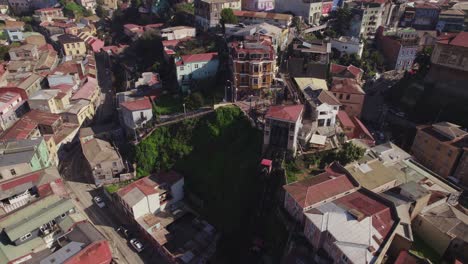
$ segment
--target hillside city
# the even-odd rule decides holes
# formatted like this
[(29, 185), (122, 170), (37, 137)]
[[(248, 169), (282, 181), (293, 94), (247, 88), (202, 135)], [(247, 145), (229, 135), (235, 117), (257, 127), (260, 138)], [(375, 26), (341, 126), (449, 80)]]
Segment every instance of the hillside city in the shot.
[(468, 33), (468, 0), (0, 0), (0, 264), (167, 264), (263, 264), (386, 263), (407, 264), (438, 263), (468, 263)]

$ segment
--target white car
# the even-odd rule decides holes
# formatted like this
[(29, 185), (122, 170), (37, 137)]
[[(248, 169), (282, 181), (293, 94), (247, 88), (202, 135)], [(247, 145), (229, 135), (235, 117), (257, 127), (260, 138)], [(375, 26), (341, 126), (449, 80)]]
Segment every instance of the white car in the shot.
[(139, 253), (142, 251), (143, 251), (144, 247), (142, 243), (138, 240), (135, 238), (134, 238), (130, 240), (130, 243), (135, 250)]
[(96, 204), (97, 206), (101, 208), (105, 207), (105, 204), (102, 198), (98, 196), (95, 196), (93, 199), (93, 200)]

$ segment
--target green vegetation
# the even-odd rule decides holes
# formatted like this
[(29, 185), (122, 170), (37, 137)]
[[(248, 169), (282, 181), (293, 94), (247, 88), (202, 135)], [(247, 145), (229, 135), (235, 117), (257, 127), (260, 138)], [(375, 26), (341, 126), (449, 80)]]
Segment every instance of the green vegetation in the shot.
[[(111, 194), (116, 192), (121, 188), (129, 184), (136, 179), (131, 180), (125, 181), (124, 181), (108, 185), (104, 186), (107, 192)], [(137, 178), (138, 180), (138, 177)]]
[(63, 12), (65, 16), (70, 16), (75, 18), (79, 18), (84, 16), (88, 16), (92, 15), (92, 12), (86, 9), (82, 6), (72, 1), (62, 0), (58, 2), (64, 7), (63, 9)]
[(175, 12), (183, 12), (188, 13), (193, 15), (194, 13), (194, 7), (193, 3), (179, 3), (175, 5)]
[(223, 28), (225, 24), (237, 24), (238, 22), (237, 18), (234, 14), (232, 9), (228, 8), (224, 8), (221, 12), (220, 16), (221, 16), (220, 22), (223, 26)]
[(414, 236), (414, 241), (410, 250), (411, 253), (417, 256), (425, 259), (429, 259), (432, 263), (440, 263), (441, 261), (441, 256), (422, 240), (419, 236), (415, 235)]
[(252, 230), (249, 224), (250, 220), (254, 214), (256, 197), (260, 192), (257, 171), (258, 165), (261, 158), (262, 136), (261, 132), (251, 127), (249, 122), (239, 109), (234, 107), (226, 107), (218, 109), (212, 114), (200, 120), (199, 125), (194, 129), (191, 143), (193, 150), (189, 155), (176, 164), (176, 169), (184, 175), (186, 190), (203, 201), (203, 207), (197, 209), (210, 223), (214, 224), (219, 231), (223, 232), (223, 238), (220, 242), (218, 256), (225, 260), (220, 263), (240, 263), (238, 252), (249, 245), (248, 237)]
[(190, 140), (192, 135), (192, 131), (196, 125), (198, 120), (191, 119), (180, 123), (169, 126), (158, 127), (152, 134), (136, 146), (135, 157), (137, 164), (137, 176), (144, 176), (154, 172), (158, 172), (162, 170), (169, 170), (174, 166), (175, 162), (192, 151), (192, 147), (190, 144)]
[(181, 43), (179, 48), (177, 49), (176, 50), (176, 55), (179, 56), (193, 54), (198, 54), (203, 53), (214, 52), (218, 51), (215, 40), (211, 37), (203, 37), (201, 38), (197, 38)]
[(10, 47), (8, 46), (0, 46), (0, 60), (8, 60), (9, 58), (9, 52), (8, 54)]
[(364, 70), (364, 79), (373, 78), (377, 71), (383, 71), (384, 63), (385, 63), (384, 58), (382, 54), (376, 50), (370, 49), (369, 46), (365, 46), (365, 48), (361, 58), (360, 58), (355, 54), (347, 55), (349, 54), (340, 54), (336, 50), (333, 54), (332, 61), (335, 63), (347, 66), (351, 65), (351, 64)]
[(331, 150), (310, 154), (308, 154), (298, 157), (294, 160), (288, 162), (284, 165), (288, 183), (301, 180), (308, 177), (319, 173), (327, 166), (333, 162), (337, 161), (344, 166), (363, 157), (365, 150), (351, 143), (344, 143), (340, 150)]
[(154, 104), (155, 112), (158, 115), (165, 115), (184, 112), (183, 111), (183, 101), (179, 98), (181, 97), (170, 95), (165, 95), (160, 98), (158, 98)]

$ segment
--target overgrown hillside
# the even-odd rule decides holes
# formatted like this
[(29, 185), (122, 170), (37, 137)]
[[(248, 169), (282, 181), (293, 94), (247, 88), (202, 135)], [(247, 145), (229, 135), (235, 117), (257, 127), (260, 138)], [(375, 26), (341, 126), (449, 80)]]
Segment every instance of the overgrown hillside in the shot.
[[(136, 151), (136, 159), (140, 175), (163, 169), (174, 168), (185, 176), (186, 197), (189, 202), (191, 197), (197, 197), (202, 203), (194, 203), (196, 209), (223, 233), (223, 238), (220, 244), (220, 252), (228, 258), (239, 257), (240, 245), (249, 246), (248, 239), (251, 231), (250, 224), (258, 199), (260, 184), (257, 173), (257, 169), (261, 158), (262, 136), (261, 132), (251, 127), (248, 121), (239, 109), (234, 107), (225, 107), (217, 109), (214, 113), (199, 119), (156, 130), (152, 135), (138, 145)], [(228, 261), (236, 263), (235, 258)]]

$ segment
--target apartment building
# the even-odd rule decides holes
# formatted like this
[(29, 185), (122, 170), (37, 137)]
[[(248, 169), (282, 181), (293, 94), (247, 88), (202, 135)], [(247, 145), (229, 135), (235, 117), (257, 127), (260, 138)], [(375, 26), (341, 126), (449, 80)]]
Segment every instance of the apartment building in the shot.
[[(334, 263), (381, 263), (384, 258), (396, 232), (396, 228), (400, 221), (396, 211), (391, 203), (368, 191), (361, 190), (347, 194), (342, 197), (329, 201), (323, 200), (322, 204), (311, 210), (305, 212), (305, 221), (304, 234), (316, 253), (319, 249), (323, 254), (321, 257), (317, 255), (316, 259), (328, 260)], [(310, 197), (321, 197), (316, 193), (310, 193)]]
[(252, 24), (267, 23), (278, 27), (285, 28), (289, 27), (291, 25), (293, 16), (289, 14), (274, 13), (268, 12), (258, 12), (242, 10), (234, 10), (233, 13), (237, 18), (239, 23), (242, 23), (246, 25)]
[(24, 33), (23, 35), (25, 23), (21, 21), (18, 21), (6, 20), (3, 28), (4, 32), (7, 36), (9, 41), (12, 42), (19, 42), (24, 40)]
[(82, 100), (77, 100), (72, 102), (70, 106), (70, 107), (60, 114), (63, 117), (64, 121), (75, 124), (77, 124), (80, 126), (84, 124), (89, 124), (93, 118), (95, 114), (95, 109), (91, 103), (87, 100), (80, 99)]
[(364, 102), (365, 97), (365, 93), (358, 81), (354, 79), (348, 78), (332, 78), (332, 84), (330, 90), (333, 94), (339, 101), (341, 104), (341, 109), (345, 111), (349, 116), (355, 116), (360, 117)]
[(203, 79), (215, 76), (218, 70), (219, 62), (218, 53), (214, 52), (212, 53), (207, 53), (187, 55), (182, 56), (175, 59), (176, 70), (177, 78), (179, 84), (185, 92), (188, 90), (192, 81), (195, 80)]
[(148, 97), (139, 97), (137, 98), (126, 98), (127, 100), (120, 103), (120, 107), (119, 111), (121, 119), (121, 122), (126, 129), (127, 135), (134, 135), (137, 129), (142, 127), (148, 122), (152, 120), (153, 116), (153, 105)]
[[(302, 92), (304, 97), (307, 102), (306, 107), (306, 112), (316, 124), (318, 128), (322, 128), (329, 131), (334, 134), (335, 130), (334, 128), (336, 123), (337, 115), (341, 105), (340, 101), (330, 91), (321, 89), (314, 89), (314, 87), (308, 86)], [(323, 130), (322, 136), (325, 132)]]
[(447, 10), (442, 10), (439, 15), (438, 23), (437, 24), (436, 29), (441, 32), (458, 32), (463, 31), (463, 30), (465, 26), (465, 17), (466, 15), (464, 11), (459, 9), (449, 9)]
[(69, 34), (64, 34), (59, 36), (58, 37), (58, 41), (60, 44), (64, 55), (68, 56), (77, 57), (84, 57), (86, 54), (86, 50), (87, 52), (85, 41), (80, 38), (77, 36)]
[(264, 141), (264, 150), (269, 146), (273, 146), (292, 151), (293, 155), (295, 155), (297, 148), (298, 133), (302, 125), (302, 116), (304, 108), (303, 105), (291, 105), (287, 106), (280, 105), (276, 106), (271, 106), (268, 110), (265, 116)]
[(314, 0), (291, 0), (287, 1), (279, 0), (275, 0), (275, 11), (279, 13), (292, 13), (296, 16), (301, 16), (305, 22), (311, 25), (318, 25), (320, 21), (320, 18), (322, 14), (322, 1)]
[(342, 54), (349, 54), (347, 55), (356, 54), (359, 58), (363, 55), (362, 54), (364, 48), (364, 44), (362, 41), (355, 37), (340, 36), (339, 38), (335, 38), (331, 39), (331, 47), (337, 50)]
[(162, 29), (161, 30), (161, 36), (166, 40), (177, 40), (182, 39), (195, 37), (196, 35), (196, 29), (192, 27), (184, 26), (177, 26), (175, 27), (170, 27)]
[(359, 189), (359, 185), (354, 179), (342, 166), (335, 162), (326, 168), (324, 172), (314, 177), (288, 184), (283, 186), (285, 192), (284, 205), (287, 212), (297, 221), (303, 224), (305, 219), (304, 213), (325, 203), (333, 201), (358, 190)]
[[(442, 122), (434, 124), (418, 126), (417, 131), (411, 150), (415, 158), (423, 165), (445, 178), (450, 176), (454, 176), (458, 166), (463, 165), (460, 162), (463, 154), (468, 145), (468, 133), (460, 128), (460, 126), (447, 122)], [(468, 180), (468, 175), (466, 172), (462, 174), (458, 174), (458, 179), (465, 185)]]
[(25, 104), (25, 98), (19, 93), (11, 91), (0, 91), (0, 126), (2, 130), (6, 130), (10, 127), (27, 111), (27, 107)]
[(374, 36), (380, 26), (385, 25), (385, 19), (387, 15), (386, 10), (389, 6), (385, 0), (363, 0), (361, 1), (351, 2), (350, 5), (353, 15), (349, 31), (350, 35), (359, 38), (361, 37), (367, 39), (374, 39)]
[(60, 113), (69, 107), (70, 101), (70, 94), (65, 93), (58, 89), (50, 89), (46, 90), (40, 90), (34, 94), (29, 97), (28, 101), (30, 108), (46, 112), (53, 113)]
[(184, 196), (183, 188), (184, 184), (184, 177), (175, 171), (170, 171), (168, 172), (162, 172), (156, 175), (152, 175), (145, 177), (133, 182), (117, 191), (116, 195), (123, 211), (133, 219), (136, 220), (148, 214), (155, 214), (159, 212), (165, 211), (168, 206), (182, 200)]
[(64, 18), (64, 16), (63, 12), (61, 8), (56, 8), (50, 7), (52, 8), (46, 8), (38, 9), (34, 11), (33, 19), (40, 23), (43, 22), (52, 22), (52, 20), (59, 18)]
[(418, 51), (419, 49), (419, 36), (417, 31), (411, 28), (400, 28), (388, 30), (382, 27), (379, 27), (376, 34), (377, 46), (384, 56), (389, 66), (393, 69), (399, 71), (410, 70), (412, 67)]
[(275, 53), (271, 40), (271, 38), (265, 37), (258, 38), (254, 37), (246, 37), (245, 41), (236, 41), (229, 43), (230, 53), (230, 58), (233, 71), (234, 81), (234, 85), (238, 93), (261, 94), (261, 90), (268, 89), (271, 87), (276, 70)]
[(229, 8), (233, 10), (241, 10), (241, 0), (194, 0), (195, 14), (195, 20), (197, 25), (204, 30), (218, 26), (220, 22), (222, 9)]
[(468, 32), (461, 32), (456, 34), (451, 34), (445, 37), (441, 37), (436, 43), (434, 50), (432, 53), (431, 60), (432, 64), (448, 69), (453, 70), (458, 70), (462, 74), (466, 75), (466, 72), (468, 72)]
[(9, 51), (10, 59), (14, 61), (21, 60), (35, 60), (39, 59), (40, 53), (39, 55), (38, 46), (33, 44), (27, 44), (11, 48)]
[(400, 19), (399, 26), (402, 27), (411, 27), (417, 30), (434, 30), (437, 24), (441, 8), (435, 3), (427, 2), (410, 2), (405, 4), (403, 14)]
[(0, 153), (3, 153), (0, 157), (0, 180), (7, 180), (19, 175), (25, 174), (46, 168), (50, 165), (50, 155), (46, 144), (43, 137), (38, 138), (10, 141), (5, 141), (0, 143)]
[(122, 158), (116, 149), (108, 142), (97, 138), (94, 138), (82, 144), (82, 150), (85, 157), (88, 163), (89, 167), (94, 179), (96, 185), (100, 185), (109, 183), (113, 183), (120, 180), (118, 176), (126, 170), (126, 167)]
[(242, 8), (243, 10), (256, 11), (270, 11), (274, 10), (275, 6), (275, 0), (242, 0)]

